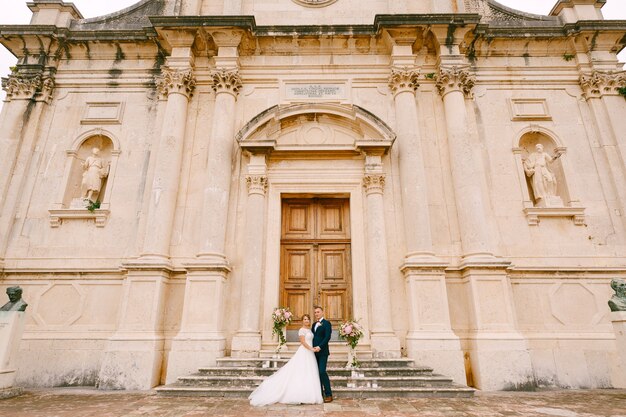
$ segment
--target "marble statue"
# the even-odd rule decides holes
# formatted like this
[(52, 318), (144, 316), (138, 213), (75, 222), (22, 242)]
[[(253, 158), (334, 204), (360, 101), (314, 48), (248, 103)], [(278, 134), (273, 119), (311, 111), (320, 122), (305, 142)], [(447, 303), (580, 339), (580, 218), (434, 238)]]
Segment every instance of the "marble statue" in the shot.
[(87, 158), (82, 164), (83, 170), (83, 174), (81, 188), (81, 194), (83, 199), (91, 201), (96, 201), (94, 200), (100, 192), (102, 184), (102, 180), (108, 176), (108, 166), (99, 155), (101, 149), (97, 148), (92, 148), (92, 155)]
[(626, 280), (620, 279), (613, 279), (611, 282), (611, 288), (616, 292), (608, 302), (611, 311), (626, 311)]
[(7, 288), (6, 292), (8, 296), (10, 301), (1, 307), (0, 306), (0, 311), (25, 311), (28, 304), (23, 301), (21, 297), (22, 297), (22, 289), (18, 286), (12, 287)]
[(557, 180), (555, 175), (550, 168), (550, 164), (560, 157), (562, 154), (557, 152), (553, 157), (545, 152), (542, 144), (535, 145), (535, 152), (531, 153), (528, 158), (523, 161), (524, 169), (526, 174), (531, 180), (532, 187), (536, 202), (536, 206), (541, 207), (562, 206), (562, 200), (557, 195)]

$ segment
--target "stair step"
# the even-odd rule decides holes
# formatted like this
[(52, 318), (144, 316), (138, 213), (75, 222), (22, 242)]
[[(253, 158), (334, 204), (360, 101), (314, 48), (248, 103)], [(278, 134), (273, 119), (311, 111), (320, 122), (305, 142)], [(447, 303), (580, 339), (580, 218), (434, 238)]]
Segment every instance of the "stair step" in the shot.
[[(277, 371), (280, 367), (271, 367), (267, 368), (257, 367), (213, 367), (209, 368), (200, 368), (198, 373), (202, 375), (211, 375), (237, 377), (238, 376), (267, 376), (272, 374)], [(432, 373), (432, 369), (423, 367), (417, 368), (401, 368), (397, 367), (385, 368), (378, 367), (376, 368), (358, 368), (357, 372), (364, 374), (368, 377), (379, 376), (401, 376), (424, 375), (428, 375)], [(330, 376), (351, 376), (352, 370), (341, 367), (334, 367), (326, 369)]]
[[(438, 376), (423, 376), (381, 377), (377, 376), (371, 377), (357, 377), (345, 376), (331, 377), (331, 382), (333, 386), (342, 387), (349, 387), (351, 383), (353, 387), (433, 387), (452, 384), (452, 380), (446, 377), (437, 375)], [(205, 387), (209, 386), (254, 387), (258, 386), (267, 376), (241, 376), (237, 377), (227, 376), (203, 375), (191, 375), (178, 378), (179, 385), (189, 386), (200, 386)]]
[[(291, 358), (283, 357), (278, 358), (221, 358), (217, 359), (218, 366), (229, 367), (274, 367), (285, 364)], [(358, 359), (361, 367), (375, 368), (378, 367), (409, 367), (415, 362), (411, 359), (402, 358), (388, 359), (373, 359)], [(328, 367), (345, 367), (348, 358), (337, 358), (331, 357), (328, 361)], [(420, 366), (420, 368), (431, 369), (429, 368)]]
[[(354, 388), (340, 387), (332, 388), (335, 398), (379, 398), (402, 397), (470, 397), (474, 395), (474, 390), (470, 388), (459, 386), (451, 387), (439, 387), (435, 388), (427, 387), (422, 387), (362, 388)], [(169, 396), (195, 396), (218, 397), (247, 398), (253, 390), (252, 388), (234, 387), (197, 387), (177, 386), (173, 384), (168, 386), (157, 387), (156, 390), (160, 395)]]

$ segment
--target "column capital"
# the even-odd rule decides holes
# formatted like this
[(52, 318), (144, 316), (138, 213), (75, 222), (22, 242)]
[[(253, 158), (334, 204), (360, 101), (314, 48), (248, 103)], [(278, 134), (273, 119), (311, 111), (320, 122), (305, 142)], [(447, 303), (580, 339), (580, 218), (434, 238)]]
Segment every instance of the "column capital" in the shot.
[(161, 99), (166, 99), (171, 94), (180, 94), (185, 96), (189, 99), (192, 95), (196, 85), (196, 81), (191, 68), (178, 69), (180, 68), (161, 67), (161, 74), (155, 78), (156, 87)]
[(41, 72), (34, 74), (23, 74), (15, 73), (6, 78), (2, 78), (2, 89), (6, 91), (6, 95), (7, 101), (18, 100), (30, 100), (34, 98), (38, 101), (42, 101), (49, 102), (55, 85), (54, 78), (50, 75), (45, 75)]
[(227, 93), (232, 95), (237, 98), (239, 91), (242, 87), (242, 81), (238, 69), (219, 69), (212, 71), (211, 75), (213, 80), (213, 88), (216, 94), (223, 93)]
[(470, 73), (466, 67), (452, 66), (447, 66), (445, 67), (441, 66), (436, 76), (436, 85), (442, 97), (451, 92), (456, 91), (460, 91), (468, 98), (472, 98), (472, 90), (475, 84), (475, 76)]
[(583, 91), (583, 96), (585, 99), (596, 98), (600, 98), (605, 95), (616, 95), (620, 94), (620, 89), (626, 88), (626, 71), (593, 71), (593, 72), (580, 75), (580, 84)]
[(394, 96), (402, 92), (408, 92), (415, 93), (415, 92), (419, 86), (418, 78), (420, 74), (420, 68), (402, 67), (392, 67), (388, 84)]
[(257, 194), (265, 196), (267, 189), (268, 184), (268, 180), (267, 176), (263, 175), (246, 175), (246, 182), (248, 190), (249, 195)]
[(386, 178), (384, 174), (369, 174), (364, 176), (363, 181), (363, 186), (365, 189), (367, 195), (372, 194), (383, 194)]

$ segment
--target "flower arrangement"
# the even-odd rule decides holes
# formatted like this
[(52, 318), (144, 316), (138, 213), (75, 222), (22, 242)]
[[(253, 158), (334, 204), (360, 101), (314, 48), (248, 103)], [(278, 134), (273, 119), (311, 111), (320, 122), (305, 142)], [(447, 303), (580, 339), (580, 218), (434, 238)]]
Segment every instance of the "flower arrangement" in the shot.
[(291, 323), (292, 317), (293, 315), (288, 307), (279, 307), (274, 310), (272, 315), (273, 325), (273, 331), (272, 333), (277, 335), (279, 343), (276, 352), (279, 352), (282, 346), (286, 344), (286, 340), (282, 330)]
[(363, 337), (364, 333), (363, 327), (359, 324), (357, 320), (349, 320), (343, 323), (342, 323), (339, 329), (339, 337), (343, 340), (345, 340), (350, 348), (350, 357), (347, 366), (349, 368), (355, 368), (359, 366), (355, 350), (358, 344), (360, 339)]

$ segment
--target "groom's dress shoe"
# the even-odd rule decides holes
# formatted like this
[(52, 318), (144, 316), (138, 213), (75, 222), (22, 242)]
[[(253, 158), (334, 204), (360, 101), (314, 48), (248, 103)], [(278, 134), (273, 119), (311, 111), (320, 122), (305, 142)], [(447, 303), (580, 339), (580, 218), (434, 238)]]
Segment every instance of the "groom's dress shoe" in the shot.
[(331, 396), (326, 396), (328, 397), (324, 397), (323, 401), (325, 402), (323, 403), (328, 403), (333, 401), (333, 397)]

